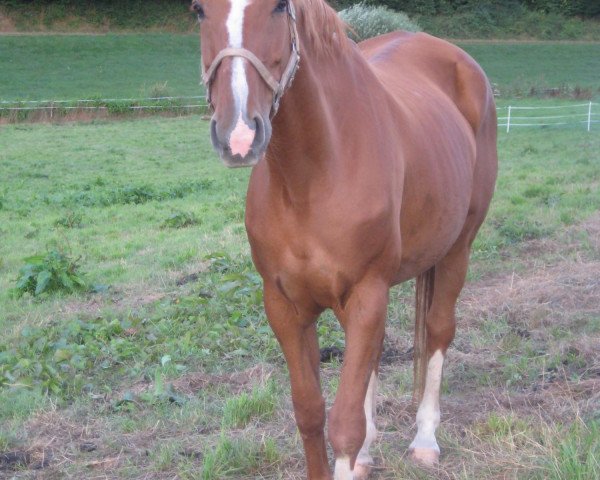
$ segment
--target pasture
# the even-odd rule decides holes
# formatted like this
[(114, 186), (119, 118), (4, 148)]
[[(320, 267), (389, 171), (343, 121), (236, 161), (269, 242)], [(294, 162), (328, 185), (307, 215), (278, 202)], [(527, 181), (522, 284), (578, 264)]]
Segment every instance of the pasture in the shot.
[[(18, 478), (246, 478), (303, 478), (302, 446), (293, 422), (284, 362), (262, 312), (259, 278), (250, 265), (243, 224), (243, 203), (248, 170), (225, 170), (213, 154), (208, 139), (208, 123), (195, 115), (183, 118), (56, 125), (43, 124), (11, 125), (0, 128), (0, 206), (0, 325), (3, 335), (0, 345), (0, 473)], [(475, 245), (469, 283), (459, 303), (459, 327), (445, 373), (440, 441), (444, 453), (439, 470), (424, 472), (403, 458), (413, 431), (411, 403), (412, 286), (395, 288), (390, 307), (378, 409), (377, 478), (593, 478), (599, 474), (600, 321), (598, 271), (600, 264), (599, 134), (572, 129), (534, 129), (500, 135), (501, 170), (496, 196), (488, 219)], [(86, 287), (78, 292), (19, 296), (15, 288), (26, 257), (56, 251), (72, 262)], [(323, 364), (323, 384), (329, 403), (335, 392), (343, 335), (328, 315), (320, 322), (321, 347), (330, 347), (333, 359)]]
[[(101, 35), (46, 35), (36, 36), (16, 35), (0, 36), (0, 100), (69, 100), (91, 98), (135, 98), (159, 95), (199, 95), (202, 91), (199, 85), (199, 44), (198, 35), (152, 34)], [(533, 42), (529, 43), (464, 41), (459, 43), (481, 64), (504, 98), (530, 94), (532, 87), (538, 91), (549, 88), (566, 87), (567, 94), (579, 86), (584, 96), (599, 95), (598, 74), (600, 70), (599, 44), (591, 42)]]
[[(251, 265), (243, 221), (244, 199), (249, 170), (225, 170), (211, 150), (207, 123), (198, 116), (113, 122), (100, 120), (85, 123), (0, 125), (0, 365), (0, 478), (113, 478), (134, 479), (303, 478), (303, 452), (293, 419), (284, 360), (263, 315), (260, 280)], [(500, 177), (490, 213), (475, 244), (468, 284), (459, 302), (457, 338), (449, 352), (443, 387), (440, 468), (428, 471), (412, 466), (404, 455), (414, 432), (414, 412), (411, 408), (413, 288), (409, 283), (392, 291), (379, 397), (375, 479), (478, 478), (586, 479), (600, 477), (600, 321), (598, 272), (600, 268), (600, 127), (589, 133), (576, 127), (559, 129), (517, 129), (499, 135)], [(198, 95), (198, 45), (196, 35), (151, 35), (87, 36), (0, 36), (0, 100)], [(582, 87), (584, 96), (599, 96), (598, 43), (467, 43), (463, 46), (480, 61), (498, 87), (501, 104), (535, 88)], [(323, 386), (329, 405), (336, 391), (344, 335), (329, 314), (318, 325), (324, 349)]]

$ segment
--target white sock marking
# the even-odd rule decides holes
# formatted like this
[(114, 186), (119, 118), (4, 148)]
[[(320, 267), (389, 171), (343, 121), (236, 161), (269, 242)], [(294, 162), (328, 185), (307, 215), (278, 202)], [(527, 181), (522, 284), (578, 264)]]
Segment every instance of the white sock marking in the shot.
[(353, 480), (353, 473), (350, 467), (350, 457), (342, 457), (337, 459), (336, 460), (335, 465), (334, 476), (334, 480)]
[[(357, 457), (356, 463), (364, 465), (373, 465), (373, 460), (369, 453), (369, 449), (372, 442), (376, 439), (377, 433), (374, 421), (375, 405), (375, 399), (377, 383), (377, 376), (375, 372), (372, 372), (369, 383), (367, 392), (365, 398), (364, 407), (366, 419), (366, 436), (362, 447)], [(334, 480), (353, 480), (354, 476), (353, 471), (350, 467), (350, 457), (342, 457), (337, 459), (335, 463)]]
[[(245, 10), (252, 0), (229, 0), (231, 4), (231, 9), (226, 22), (229, 38), (229, 48), (243, 48), (243, 27)], [(236, 113), (246, 114), (248, 95), (249, 90), (245, 70), (245, 60), (240, 57), (234, 57), (232, 61), (232, 77), (231, 81), (232, 89), (236, 105)]]
[(435, 437), (435, 431), (440, 422), (440, 416), (439, 399), (443, 365), (444, 359), (443, 353), (439, 350), (433, 354), (428, 363), (426, 382), (423, 398), (419, 406), (416, 418), (418, 429), (417, 433), (409, 449), (421, 448), (433, 450), (439, 453), (440, 450)]
[(357, 458), (356, 462), (363, 465), (373, 465), (373, 459), (369, 452), (370, 446), (377, 436), (377, 430), (374, 422), (375, 408), (375, 400), (377, 385), (377, 376), (375, 372), (372, 372), (369, 383), (365, 399), (364, 407), (366, 419), (366, 433), (365, 440)]

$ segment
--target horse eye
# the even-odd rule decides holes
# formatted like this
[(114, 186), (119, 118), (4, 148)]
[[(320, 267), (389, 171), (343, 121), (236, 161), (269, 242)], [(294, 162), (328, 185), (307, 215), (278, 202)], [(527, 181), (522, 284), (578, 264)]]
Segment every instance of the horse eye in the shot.
[(206, 16), (202, 7), (197, 1), (193, 2), (192, 7), (193, 11), (197, 14), (199, 20), (201, 20)]
[(286, 11), (288, 7), (288, 0), (279, 0), (277, 5), (274, 10), (274, 13), (282, 13)]

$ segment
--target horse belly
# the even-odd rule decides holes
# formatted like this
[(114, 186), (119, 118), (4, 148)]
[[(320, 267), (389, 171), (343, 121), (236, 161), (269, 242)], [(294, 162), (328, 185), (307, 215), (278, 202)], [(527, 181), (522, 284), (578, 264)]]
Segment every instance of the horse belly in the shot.
[(401, 213), (402, 258), (396, 281), (400, 282), (414, 277), (432, 266), (445, 256), (454, 244), (465, 227), (471, 203), (473, 184), (473, 171), (475, 152), (472, 140), (468, 135), (463, 134), (449, 150), (433, 152), (420, 158), (420, 165), (413, 170), (407, 169)]

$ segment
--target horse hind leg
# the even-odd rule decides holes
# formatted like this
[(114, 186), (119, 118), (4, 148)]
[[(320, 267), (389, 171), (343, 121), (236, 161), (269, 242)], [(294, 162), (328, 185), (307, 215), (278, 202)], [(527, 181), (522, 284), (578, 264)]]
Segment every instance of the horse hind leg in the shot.
[[(420, 374), (415, 366), (415, 398), (419, 404), (416, 419), (418, 431), (409, 448), (412, 457), (415, 461), (427, 465), (434, 465), (439, 461), (440, 450), (435, 436), (435, 432), (440, 422), (440, 390), (443, 365), (447, 349), (454, 337), (456, 324), (455, 319), (455, 306), (466, 277), (470, 248), (466, 245), (461, 247), (456, 246), (435, 267), (431, 275), (432, 287), (431, 303), (425, 318), (426, 336), (426, 346), (424, 354), (423, 370)], [(418, 385), (420, 375), (422, 385)]]

